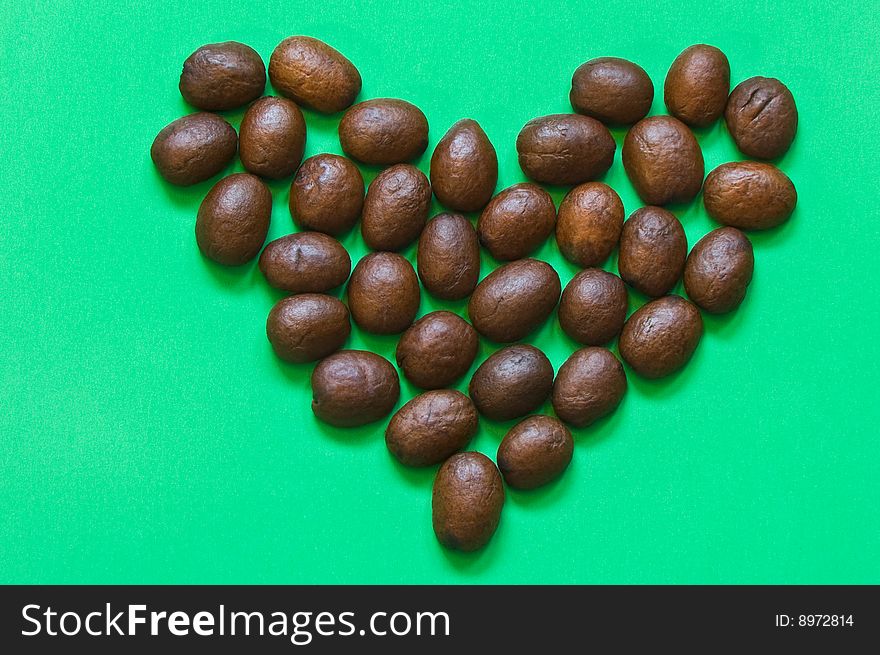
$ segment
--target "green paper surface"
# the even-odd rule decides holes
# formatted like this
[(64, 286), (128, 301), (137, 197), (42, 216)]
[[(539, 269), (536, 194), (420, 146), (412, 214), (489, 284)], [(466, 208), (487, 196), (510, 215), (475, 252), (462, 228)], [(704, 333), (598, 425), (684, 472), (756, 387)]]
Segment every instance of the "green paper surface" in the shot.
[[(2, 13), (2, 230), (0, 234), (0, 583), (880, 583), (880, 436), (878, 432), (878, 197), (880, 30), (877, 2), (760, 2), (688, 3), (660, 0), (650, 3), (323, 2), (199, 3), (9, 2)], [(499, 152), (499, 189), (523, 180), (513, 144), (524, 122), (539, 115), (569, 111), (570, 75), (579, 64), (596, 56), (622, 56), (643, 65), (656, 85), (652, 114), (664, 113), (661, 84), (674, 57), (693, 42), (717, 45), (730, 57), (733, 84), (755, 75), (778, 77), (793, 91), (801, 117), (797, 139), (779, 164), (799, 189), (799, 205), (788, 224), (753, 236), (757, 270), (744, 304), (732, 315), (705, 318), (706, 334), (688, 368), (668, 379), (648, 382), (629, 371), (630, 390), (617, 413), (578, 432), (573, 463), (561, 480), (538, 492), (509, 492), (500, 527), (490, 546), (473, 556), (445, 552), (430, 529), (433, 470), (405, 470), (386, 452), (383, 423), (347, 431), (319, 424), (310, 412), (309, 366), (289, 366), (275, 359), (265, 336), (265, 317), (280, 295), (268, 288), (255, 265), (226, 270), (201, 258), (192, 232), (199, 202), (216, 179), (184, 190), (161, 181), (148, 156), (153, 137), (164, 125), (190, 110), (176, 89), (182, 62), (198, 45), (232, 39), (252, 45), (266, 60), (282, 37), (309, 34), (333, 44), (358, 66), (364, 81), (361, 98), (401, 97), (423, 108), (431, 127), (429, 149), (417, 163), (426, 172), (433, 147), (453, 122), (466, 116), (478, 120)], [(341, 151), (336, 132), (338, 118), (307, 112), (307, 155)], [(708, 170), (740, 157), (721, 123), (698, 133)], [(553, 319), (530, 338), (558, 367), (576, 347)], [(620, 193), (628, 215), (641, 205), (619, 162), (624, 130), (614, 130), (619, 150), (605, 180)], [(287, 205), (289, 180), (270, 184), (274, 201), (270, 239), (294, 231)], [(675, 208), (692, 245), (714, 226), (698, 201)], [(472, 447), (492, 456), (509, 425), (484, 421)], [(375, 337), (355, 329), (348, 347), (372, 349), (392, 359), (397, 337)], [(564, 284), (576, 273), (550, 240), (534, 255), (555, 265)], [(441, 308), (466, 314), (466, 304), (438, 301), (423, 293), (420, 315)], [(365, 251), (357, 229), (342, 240), (356, 261)], [(475, 367), (498, 347), (483, 340)], [(483, 276), (498, 265), (483, 253)], [(416, 392), (404, 381), (402, 402)], [(566, 190), (550, 189), (557, 204)], [(631, 310), (645, 301), (633, 293)], [(237, 127), (242, 112), (227, 114)], [(379, 169), (364, 168), (368, 182)]]

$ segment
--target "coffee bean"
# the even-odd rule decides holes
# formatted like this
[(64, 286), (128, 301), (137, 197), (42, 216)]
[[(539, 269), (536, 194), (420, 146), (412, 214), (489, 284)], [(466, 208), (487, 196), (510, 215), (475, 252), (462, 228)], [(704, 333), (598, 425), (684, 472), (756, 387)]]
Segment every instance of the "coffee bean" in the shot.
[(530, 345), (522, 344), (506, 347), (496, 352), (486, 359), (475, 372), (469, 384), (469, 394), (479, 412), (491, 420), (505, 421), (523, 416), (537, 409), (546, 401), (552, 390), (554, 372), (552, 365), (544, 353)]
[(339, 136), (341, 145), (345, 153), (354, 159), (366, 164), (379, 165), (387, 165), (407, 162), (417, 158), (425, 151), (428, 141), (428, 124), (425, 115), (414, 105), (403, 100), (383, 98), (365, 101), (353, 106), (345, 113), (339, 125)]
[(473, 212), (481, 210), (492, 197), (498, 179), (498, 164), (496, 152), (485, 133), (476, 121), (469, 119), (464, 119), (455, 123), (438, 143), (434, 150), (430, 164), (430, 177), (433, 190), (439, 202), (448, 208), (456, 211)]
[(198, 211), (195, 230), (198, 245), (204, 256), (220, 264), (232, 266), (244, 264), (256, 257), (265, 242), (270, 222), (272, 201), (271, 191), (256, 177), (245, 172), (225, 177), (215, 184), (203, 200)]
[(306, 143), (306, 125), (300, 110), (294, 102), (283, 98), (265, 97), (256, 101), (249, 107), (242, 120), (240, 127), (240, 141), (239, 150), (242, 163), (249, 172), (271, 179), (280, 179), (292, 175), (300, 164)]
[(674, 61), (667, 74), (664, 87), (664, 100), (670, 114), (688, 125), (700, 127), (705, 127), (715, 122), (724, 112), (730, 87), (730, 66), (727, 58), (721, 50), (711, 45), (698, 44), (686, 48)]
[(596, 182), (582, 184), (571, 190), (561, 202), (557, 218), (556, 238), (559, 249), (565, 258), (581, 267), (598, 266), (604, 262), (618, 244), (624, 220), (624, 208), (619, 196), (611, 187), (603, 183)]
[(789, 218), (797, 203), (797, 193), (790, 179), (780, 170), (771, 164), (745, 161), (721, 164), (707, 176), (704, 186), (703, 201), (709, 215), (723, 224), (746, 230), (760, 230), (775, 227)]
[(179, 83), (179, 89), (184, 99), (190, 104), (202, 110), (213, 111), (231, 110), (249, 103), (262, 95), (266, 81), (266, 70), (262, 60), (257, 52), (247, 45), (232, 41), (201, 46), (185, 60)]
[(432, 390), (417, 396), (401, 407), (392, 417), (385, 434), (387, 448), (403, 465), (415, 467), (431, 466), (442, 462), (467, 445), (478, 430), (478, 415), (470, 399), (459, 391), (451, 390)]
[(536, 184), (522, 183), (508, 187), (495, 196), (482, 212), (477, 223), (477, 231), (481, 242), (495, 259), (510, 261), (526, 257), (546, 240), (553, 231), (556, 223), (556, 208), (550, 195)]
[(557, 185), (572, 185), (595, 179), (605, 174), (612, 164), (616, 145), (608, 129), (597, 120), (576, 114), (556, 114), (533, 119), (524, 126), (518, 136), (516, 145), (520, 167), (527, 176), (536, 182)]
[(643, 118), (649, 112), (654, 96), (653, 84), (644, 69), (634, 63), (624, 59), (613, 57), (601, 57), (589, 61), (578, 67), (573, 75), (569, 101), (576, 112), (595, 118), (607, 124), (618, 125), (632, 124)]
[(340, 243), (331, 237), (317, 232), (302, 232), (282, 237), (269, 243), (259, 258), (259, 267), (269, 284), (273, 287), (296, 294), (309, 292), (316, 293), (323, 293), (342, 285), (348, 277), (351, 270), (351, 261), (348, 253)]
[(315, 415), (324, 422), (339, 427), (353, 427), (367, 424), (381, 419), (389, 414), (399, 399), (400, 387), (397, 372), (387, 360), (371, 352), (355, 350), (344, 350), (335, 353), (320, 361), (312, 373), (311, 384), (313, 393), (312, 408)]
[(479, 341), (477, 333), (472, 326), (459, 316), (448, 311), (436, 311), (425, 315), (408, 328), (401, 337), (396, 350), (396, 359), (399, 368), (405, 377), (416, 386), (425, 389), (438, 389), (452, 385), (466, 373), (472, 364), (478, 351)]
[(478, 283), (480, 268), (480, 252), (477, 234), (469, 221), (462, 215), (443, 213), (430, 220), (419, 238), (417, 258), (418, 273), (424, 287), (437, 298), (448, 300), (459, 300), (470, 295)]
[(621, 236), (618, 260), (618, 267), (621, 278), (633, 288), (650, 297), (658, 297), (666, 294), (677, 284), (683, 272), (687, 253), (687, 239), (681, 223), (671, 212), (659, 207), (648, 206), (636, 210), (624, 224)]
[(533, 331), (547, 319), (559, 300), (561, 286), (557, 272), (546, 263), (532, 259), (523, 259), (505, 265), (492, 272), (476, 287), (469, 302), (468, 311), (471, 323), (482, 335), (496, 342), (509, 343), (523, 338)]
[(625, 321), (628, 307), (628, 296), (624, 283), (618, 276), (599, 269), (587, 269), (577, 274), (568, 284), (562, 294), (558, 312), (560, 326), (573, 340), (586, 345), (602, 345), (614, 339), (620, 332)]
[(619, 340), (619, 351), (622, 357), (637, 373), (647, 378), (658, 378), (668, 375), (681, 368), (690, 360), (702, 336), (703, 324), (699, 311), (692, 303), (676, 295), (670, 295), (651, 301), (632, 314), (625, 324)]
[(367, 246), (373, 250), (396, 251), (402, 249), (417, 239), (424, 227), (430, 211), (431, 197), (431, 188), (427, 178), (421, 171), (409, 164), (398, 164), (384, 170), (370, 184), (364, 201), (361, 227), (362, 235)]
[(711, 232), (698, 241), (688, 257), (684, 275), (685, 290), (692, 301), (708, 312), (717, 314), (731, 311), (741, 304), (752, 278), (754, 267), (754, 258), (752, 244), (742, 232), (732, 227), (722, 227)]
[(402, 332), (411, 325), (419, 308), (420, 298), (418, 279), (410, 263), (403, 257), (393, 253), (381, 252), (368, 254), (358, 262), (351, 276), (348, 288), (349, 307), (354, 321), (365, 331), (377, 334), (394, 334)]
[(166, 181), (179, 186), (189, 186), (209, 179), (224, 169), (231, 161), (235, 155), (238, 143), (238, 139), (234, 128), (221, 117), (206, 111), (181, 117), (164, 127), (157, 135), (151, 147), (151, 158), (159, 172)]
[(704, 161), (700, 147), (692, 133), (683, 122), (668, 116), (653, 116), (644, 119), (632, 127), (625, 137), (622, 153), (623, 165), (636, 191), (646, 204), (657, 205), (688, 202), (698, 194), (702, 185), (704, 172)]
[(789, 89), (776, 78), (754, 77), (742, 82), (734, 88), (729, 97), (725, 111), (725, 119), (729, 131), (739, 150), (748, 156), (760, 159), (776, 159), (787, 152), (796, 134), (798, 122), (798, 114), (794, 99)]
[(453, 455), (441, 466), (434, 481), (432, 504), (432, 523), (438, 541), (447, 548), (467, 552), (478, 550), (487, 544), (497, 529), (505, 497), (501, 475), (493, 462), (480, 453), (468, 452)]
[(498, 466), (505, 481), (512, 489), (531, 490), (547, 484), (561, 475), (569, 465), (573, 456), (574, 443), (571, 433), (559, 420), (548, 416), (539, 415), (526, 418), (510, 429), (500, 443), (497, 453)]
[(552, 403), (556, 414), (563, 421), (575, 427), (584, 427), (613, 412), (619, 405), (627, 389), (627, 381), (625, 372), (621, 363), (608, 349), (596, 347), (587, 347), (579, 350), (572, 354), (560, 368), (557, 374), (552, 393)]
[(302, 363), (321, 359), (336, 351), (343, 346), (351, 331), (349, 313), (344, 304), (334, 297), (315, 293), (306, 293), (281, 299), (272, 309), (267, 320), (267, 336), (277, 356), (287, 362)]
[(360, 217), (364, 200), (364, 180), (357, 166), (347, 158), (332, 154), (319, 154), (305, 160), (299, 168), (291, 185), (289, 207), (295, 224), (303, 230), (312, 230), (336, 236), (340, 236), (352, 228)]
[(278, 92), (303, 106), (325, 114), (336, 113), (351, 106), (361, 89), (362, 83), (358, 70), (346, 57), (324, 42), (307, 36), (293, 36), (282, 41), (271, 54), (268, 72), (272, 85)]

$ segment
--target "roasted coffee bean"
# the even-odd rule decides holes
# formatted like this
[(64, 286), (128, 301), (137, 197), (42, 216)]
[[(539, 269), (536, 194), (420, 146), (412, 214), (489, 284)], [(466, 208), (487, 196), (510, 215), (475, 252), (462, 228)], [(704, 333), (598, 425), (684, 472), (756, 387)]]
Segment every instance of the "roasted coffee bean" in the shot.
[(385, 433), (386, 444), (390, 452), (404, 465), (416, 467), (429, 466), (440, 463), (467, 445), (478, 430), (478, 415), (470, 399), (459, 391), (445, 389), (425, 392), (409, 401), (394, 414)]
[(306, 293), (281, 299), (272, 309), (267, 320), (267, 336), (277, 356), (285, 361), (300, 363), (321, 359), (336, 351), (343, 346), (351, 331), (349, 313), (344, 304), (334, 297), (315, 293)]
[(688, 202), (698, 194), (702, 185), (704, 172), (704, 161), (700, 147), (693, 134), (683, 122), (668, 116), (653, 116), (644, 119), (632, 127), (625, 137), (622, 153), (624, 167), (636, 191), (647, 205), (661, 205)]
[(709, 313), (725, 313), (737, 308), (742, 301), (752, 278), (754, 267), (754, 258), (752, 245), (748, 238), (736, 228), (724, 227), (712, 231), (697, 242), (687, 259), (684, 275), (684, 287), (691, 300)]
[(789, 89), (776, 78), (754, 77), (742, 82), (731, 92), (725, 110), (725, 120), (729, 131), (739, 150), (748, 156), (763, 159), (776, 159), (787, 152), (796, 134), (798, 122), (798, 114), (794, 99)]
[(477, 231), (481, 242), (495, 259), (509, 261), (519, 259), (527, 256), (545, 241), (553, 231), (556, 223), (556, 208), (550, 195), (537, 185), (529, 183), (520, 183), (507, 188), (494, 197), (481, 213), (477, 225)]
[(621, 236), (618, 260), (618, 268), (621, 278), (633, 288), (650, 297), (658, 297), (666, 294), (677, 284), (683, 272), (688, 248), (686, 235), (680, 222), (672, 213), (660, 207), (648, 206), (636, 210), (624, 224)]
[(561, 290), (560, 280), (555, 270), (547, 263), (531, 259), (523, 259), (505, 265), (490, 273), (475, 289), (469, 302), (468, 311), (471, 323), (482, 335), (496, 342), (509, 343), (523, 338), (533, 331), (547, 319), (557, 304)]
[(613, 189), (604, 183), (595, 182), (580, 185), (571, 190), (561, 202), (557, 218), (556, 233), (557, 244), (562, 254), (570, 261), (582, 267), (598, 266), (606, 260), (618, 243), (624, 219), (624, 208), (619, 196)]
[(436, 311), (425, 315), (408, 328), (401, 337), (396, 350), (396, 360), (399, 368), (405, 377), (416, 386), (425, 389), (438, 389), (451, 386), (469, 370), (477, 354), (479, 343), (477, 332), (467, 321), (449, 311)]
[(497, 453), (498, 466), (505, 481), (512, 488), (524, 490), (535, 489), (548, 483), (561, 475), (569, 465), (573, 456), (574, 443), (571, 433), (559, 420), (548, 416), (538, 415), (526, 418), (510, 429), (500, 443)]
[(351, 276), (348, 288), (348, 298), (350, 311), (355, 322), (366, 331), (377, 334), (394, 334), (402, 332), (411, 325), (418, 311), (420, 300), (418, 279), (410, 263), (403, 257), (393, 253), (382, 252), (368, 254), (358, 262)]
[(699, 311), (692, 303), (676, 295), (670, 295), (651, 301), (632, 314), (625, 324), (619, 340), (619, 351), (622, 357), (637, 373), (647, 378), (658, 378), (668, 375), (681, 368), (690, 360), (702, 336), (703, 324)]
[(426, 223), (430, 211), (431, 197), (431, 188), (427, 178), (421, 171), (409, 164), (399, 164), (386, 169), (379, 174), (369, 186), (363, 206), (361, 229), (365, 244), (373, 250), (396, 251), (405, 247), (418, 238)]
[(269, 243), (259, 258), (259, 267), (269, 284), (273, 287), (296, 294), (309, 292), (316, 293), (323, 293), (342, 285), (348, 278), (351, 268), (351, 261), (348, 253), (340, 243), (331, 237), (317, 232), (302, 232), (282, 237)]
[(787, 220), (793, 211), (797, 202), (797, 193), (790, 179), (780, 170), (771, 164), (745, 161), (722, 164), (707, 175), (704, 186), (703, 201), (708, 214), (721, 223), (744, 230), (758, 230), (772, 228)]
[(574, 427), (584, 427), (613, 412), (619, 405), (627, 389), (627, 380), (622, 364), (608, 349), (596, 347), (587, 347), (579, 350), (572, 354), (560, 368), (557, 374), (552, 393), (552, 403), (556, 414), (563, 421)]
[(727, 58), (721, 50), (711, 45), (698, 44), (686, 48), (674, 61), (667, 74), (664, 87), (664, 100), (670, 114), (688, 125), (700, 127), (705, 127), (715, 122), (724, 112), (730, 87), (730, 66)]
[(220, 172), (232, 161), (237, 149), (238, 139), (234, 128), (221, 117), (211, 113), (201, 112), (181, 117), (164, 127), (157, 135), (151, 147), (151, 158), (159, 172), (166, 181), (179, 186), (189, 186), (206, 180)]
[(593, 268), (581, 271), (568, 284), (562, 294), (558, 312), (560, 326), (573, 340), (586, 345), (602, 345), (614, 339), (620, 332), (625, 321), (628, 307), (628, 295), (623, 281), (617, 276), (602, 270)]
[(198, 245), (204, 256), (220, 264), (232, 266), (244, 264), (257, 256), (265, 241), (270, 223), (272, 200), (271, 191), (256, 177), (245, 172), (225, 177), (215, 184), (203, 200), (198, 211), (195, 231)]
[(414, 105), (403, 100), (383, 98), (365, 101), (350, 108), (344, 115), (339, 125), (339, 136), (341, 145), (346, 154), (362, 163), (376, 165), (387, 165), (407, 162), (417, 158), (425, 151), (428, 141), (428, 123), (424, 114)]
[(300, 105), (322, 113), (332, 114), (350, 107), (361, 90), (362, 82), (358, 70), (346, 57), (324, 42), (307, 36), (293, 36), (282, 41), (271, 54), (268, 71), (273, 87), (281, 94), (292, 99)]
[(300, 110), (294, 102), (283, 98), (271, 97), (264, 97), (253, 103), (248, 109), (241, 122), (239, 152), (243, 166), (250, 172), (271, 179), (281, 179), (293, 174), (301, 162), (306, 142), (306, 125)]
[(477, 285), (480, 269), (480, 252), (477, 234), (469, 221), (462, 215), (443, 213), (430, 220), (419, 238), (417, 258), (418, 273), (423, 285), (433, 295), (444, 300), (458, 300), (469, 296)]
[(595, 179), (603, 175), (611, 166), (616, 148), (615, 142), (607, 128), (597, 120), (576, 114), (556, 114), (533, 119), (526, 124), (518, 135), (516, 145), (520, 167), (527, 176), (536, 182), (557, 185), (572, 185)]
[(247, 45), (232, 41), (201, 46), (185, 60), (179, 83), (179, 89), (184, 99), (190, 104), (200, 109), (210, 111), (221, 111), (234, 109), (254, 100), (262, 95), (266, 81), (266, 71), (264, 63), (257, 52)]
[(540, 407), (551, 393), (554, 373), (552, 365), (543, 352), (533, 346), (524, 344), (509, 346), (496, 352), (486, 359), (475, 372), (469, 384), (469, 394), (479, 412), (491, 420), (504, 421), (524, 416)]
[(340, 427), (354, 427), (380, 420), (389, 414), (399, 399), (400, 387), (397, 372), (387, 360), (371, 352), (355, 350), (344, 350), (335, 353), (320, 361), (312, 373), (311, 384), (313, 393), (312, 408), (315, 415), (324, 422)]
[(578, 67), (573, 75), (570, 96), (570, 102), (575, 111), (613, 125), (625, 125), (634, 123), (645, 117), (650, 109), (654, 95), (653, 84), (644, 69), (634, 63), (624, 59), (613, 57), (601, 57), (587, 62)]
[(364, 200), (364, 180), (357, 166), (347, 158), (332, 154), (319, 154), (305, 160), (299, 168), (291, 185), (289, 207), (294, 221), (300, 229), (317, 231), (339, 237), (352, 228), (360, 217)]
[(455, 123), (438, 143), (434, 150), (430, 164), (430, 174), (431, 186), (439, 202), (451, 210), (466, 212), (479, 211), (488, 203), (494, 192), (498, 176), (498, 164), (496, 152), (485, 133), (477, 122), (471, 119), (464, 119)]
[(487, 544), (497, 529), (505, 497), (501, 475), (490, 459), (480, 453), (468, 452), (453, 455), (440, 468), (434, 481), (432, 504), (432, 521), (435, 534), (438, 540), (444, 547), (465, 552), (478, 550)]

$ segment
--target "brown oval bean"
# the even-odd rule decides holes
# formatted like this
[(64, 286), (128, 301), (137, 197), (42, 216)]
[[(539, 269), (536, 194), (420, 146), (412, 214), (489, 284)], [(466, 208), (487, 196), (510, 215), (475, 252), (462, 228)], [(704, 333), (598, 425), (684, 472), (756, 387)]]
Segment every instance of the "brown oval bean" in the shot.
[(477, 235), (469, 220), (461, 215), (444, 213), (438, 215), (428, 222), (419, 239), (417, 256), (418, 274), (426, 290), (438, 298), (449, 300), (458, 300), (469, 296), (477, 285), (480, 271), (480, 249)]
[(268, 188), (255, 176), (245, 173), (240, 173), (225, 177), (215, 184), (203, 200), (198, 211), (195, 230), (198, 245), (204, 256), (220, 264), (235, 266), (249, 262), (259, 253), (267, 236), (271, 215), (272, 197)]
[(650, 297), (657, 297), (667, 294), (678, 282), (682, 275), (687, 254), (687, 238), (681, 223), (671, 212), (659, 207), (648, 206), (636, 210), (624, 224), (621, 236), (618, 260), (618, 267), (621, 278), (633, 288)]
[(697, 242), (687, 259), (684, 275), (684, 287), (691, 300), (703, 309), (711, 313), (725, 313), (731, 311), (740, 305), (752, 278), (754, 267), (754, 258), (752, 244), (742, 232), (732, 227), (724, 227), (712, 231)]
[(389, 414), (399, 399), (400, 389), (397, 372), (389, 362), (375, 353), (356, 350), (344, 350), (335, 353), (320, 361), (312, 373), (311, 383), (313, 394), (312, 409), (315, 415), (324, 422), (339, 427), (354, 427), (378, 421)]
[(340, 349), (348, 338), (351, 330), (349, 313), (344, 304), (334, 297), (320, 294), (307, 293), (282, 298), (272, 309), (267, 320), (267, 336), (277, 356), (283, 360), (295, 363), (302, 363), (321, 359)]
[(520, 183), (507, 188), (502, 191), (491, 200), (480, 215), (477, 225), (477, 232), (481, 242), (495, 259), (510, 261), (525, 257), (543, 243), (553, 231), (556, 223), (556, 208), (550, 195), (539, 186), (529, 183)]
[(340, 243), (331, 237), (317, 232), (302, 232), (285, 236), (270, 242), (263, 251), (259, 260), (259, 267), (268, 282), (272, 287), (293, 293), (324, 293), (339, 286), (345, 282), (351, 270), (351, 261), (348, 253)]
[(478, 430), (478, 415), (470, 399), (458, 391), (445, 389), (429, 391), (415, 397), (400, 408), (391, 419), (385, 434), (387, 448), (403, 465), (415, 467), (429, 466), (440, 463), (467, 445)]
[(368, 332), (379, 334), (394, 334), (402, 332), (412, 324), (420, 305), (420, 294), (418, 280), (410, 263), (403, 257), (394, 253), (381, 252), (368, 254), (359, 261), (352, 273), (348, 288), (349, 309), (356, 324)]
[(416, 239), (424, 228), (430, 211), (431, 195), (431, 188), (427, 178), (421, 171), (409, 164), (398, 164), (386, 169), (379, 174), (369, 186), (364, 202), (361, 225), (362, 235), (367, 246), (373, 250), (396, 251), (406, 247)]
[(702, 336), (703, 324), (699, 311), (692, 303), (676, 295), (670, 295), (651, 301), (632, 314), (625, 324), (619, 340), (619, 351), (622, 357), (637, 373), (647, 378), (659, 378), (670, 374), (683, 367), (691, 358)]
[(439, 202), (450, 209), (465, 212), (472, 212), (481, 210), (491, 198), (497, 183), (498, 173), (498, 164), (496, 152), (485, 133), (477, 122), (471, 119), (464, 119), (455, 123), (438, 143), (433, 153), (430, 164), (430, 174), (431, 186)]
[(425, 151), (428, 141), (428, 122), (423, 113), (414, 105), (403, 100), (383, 98), (362, 102), (350, 108), (344, 115), (339, 125), (339, 137), (342, 148), (347, 155), (365, 164), (386, 165), (408, 162), (418, 157)]
[(560, 368), (555, 379), (552, 394), (552, 403), (557, 416), (563, 421), (575, 427), (584, 427), (613, 412), (619, 405), (627, 389), (627, 381), (625, 372), (619, 360), (608, 349), (596, 347), (587, 347), (579, 350), (572, 354)]
[(235, 155), (239, 141), (234, 128), (220, 116), (205, 112), (201, 112), (181, 117), (164, 127), (156, 137), (151, 147), (151, 158), (159, 172), (166, 181), (179, 186), (190, 186), (208, 179), (220, 172), (229, 164)]
[(745, 161), (722, 164), (707, 175), (704, 187), (703, 201), (708, 214), (721, 223), (744, 230), (760, 230), (775, 227), (788, 219), (797, 204), (797, 193), (790, 179), (780, 170), (771, 164)]
[(515, 489), (530, 490), (545, 485), (560, 476), (570, 464), (573, 454), (574, 442), (570, 431), (558, 420), (548, 416), (539, 415), (526, 418), (511, 428), (500, 443), (497, 453), (498, 466), (507, 485)]
[(406, 378), (416, 386), (425, 389), (438, 389), (452, 385), (466, 373), (471, 366), (476, 356), (479, 344), (478, 335), (472, 326), (459, 316), (448, 311), (435, 311), (424, 316), (410, 326), (401, 337), (396, 350), (396, 358), (398, 366)]

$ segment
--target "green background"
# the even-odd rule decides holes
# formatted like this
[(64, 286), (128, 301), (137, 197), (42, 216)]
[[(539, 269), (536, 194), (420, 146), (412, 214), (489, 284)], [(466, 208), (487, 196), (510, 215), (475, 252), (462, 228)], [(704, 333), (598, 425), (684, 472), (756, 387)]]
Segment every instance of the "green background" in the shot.
[[(878, 3), (731, 2), (571, 3), (384, 3), (120, 3), (103, 1), (4, 3), (2, 23), (2, 192), (0, 348), (0, 581), (10, 583), (880, 583), (880, 437), (878, 433), (878, 163)], [(733, 315), (706, 318), (706, 335), (689, 367), (673, 378), (651, 383), (630, 374), (630, 389), (616, 415), (576, 434), (575, 460), (564, 478), (538, 493), (509, 493), (499, 531), (485, 551), (468, 556), (443, 551), (434, 539), (429, 513), (433, 470), (405, 470), (385, 450), (382, 422), (354, 431), (319, 425), (310, 412), (309, 366), (285, 366), (274, 357), (264, 334), (265, 317), (277, 298), (253, 265), (230, 271), (202, 259), (193, 239), (194, 214), (212, 181), (184, 190), (161, 181), (147, 154), (154, 135), (168, 122), (189, 111), (176, 89), (181, 62), (197, 45), (229, 39), (247, 42), (267, 59), (282, 37), (303, 33), (327, 40), (357, 64), (365, 80), (361, 97), (403, 97), (424, 109), (432, 128), (429, 150), (418, 162), (424, 171), (437, 141), (457, 118), (479, 120), (499, 152), (501, 188), (522, 180), (513, 148), (518, 130), (533, 116), (567, 111), (570, 74), (582, 61), (605, 54), (630, 58), (645, 67), (659, 91), (672, 58), (693, 42), (720, 46), (731, 60), (733, 84), (753, 75), (778, 76), (793, 90), (801, 115), (795, 146), (779, 163), (799, 189), (799, 206), (789, 223), (754, 237), (757, 271), (745, 302)], [(339, 151), (335, 118), (308, 113), (307, 155)], [(699, 132), (708, 170), (738, 156), (723, 125)], [(530, 338), (558, 367), (575, 347), (553, 320)], [(287, 181), (271, 184), (275, 201), (270, 239), (292, 232)], [(713, 227), (698, 201), (676, 209), (692, 244)], [(628, 214), (641, 206), (620, 165), (620, 149), (606, 180), (620, 192)], [(508, 425), (484, 422), (473, 447), (492, 456)], [(349, 344), (392, 356), (396, 340), (356, 332)], [(535, 255), (556, 265), (564, 284), (575, 274), (549, 241)], [(421, 314), (440, 307), (464, 312), (464, 303), (441, 303), (423, 294)], [(365, 252), (357, 229), (343, 241), (356, 258)], [(477, 365), (494, 349), (483, 341)], [(651, 113), (665, 111), (658, 92)], [(484, 255), (484, 276), (496, 263)]]

